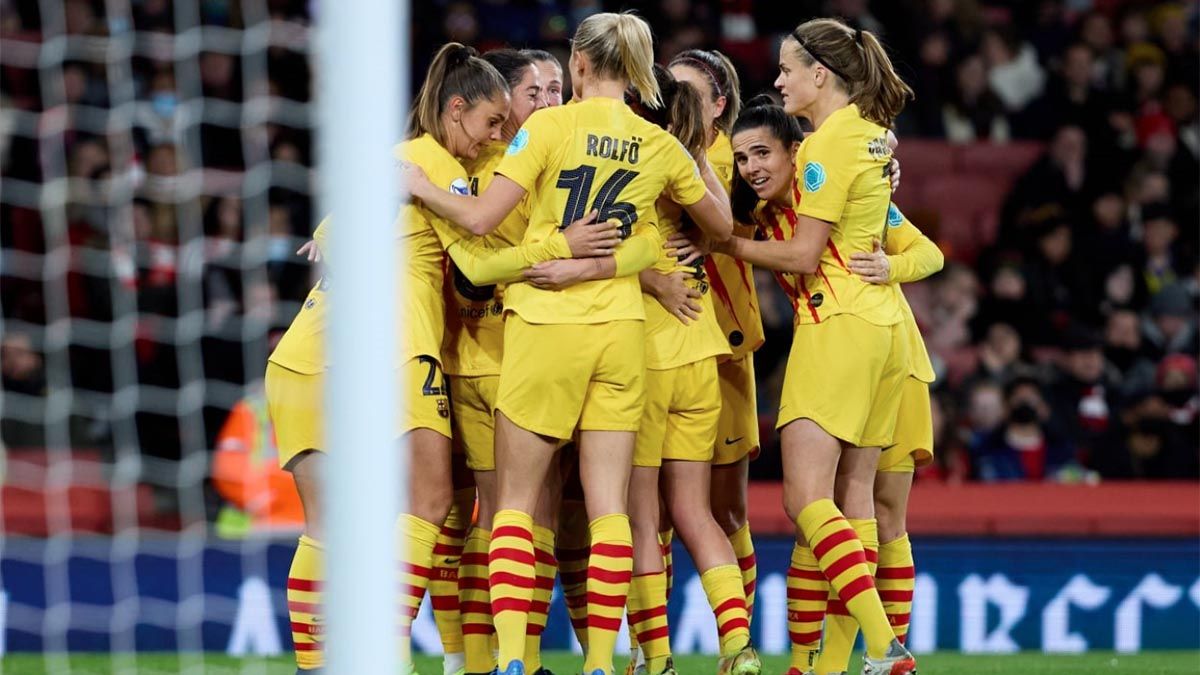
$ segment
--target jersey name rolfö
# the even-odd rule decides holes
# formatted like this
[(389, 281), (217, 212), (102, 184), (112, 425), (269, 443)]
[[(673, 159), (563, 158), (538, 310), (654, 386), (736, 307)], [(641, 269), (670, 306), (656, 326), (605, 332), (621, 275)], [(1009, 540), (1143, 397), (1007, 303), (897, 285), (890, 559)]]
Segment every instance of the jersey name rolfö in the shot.
[[(504, 329), (502, 291), (495, 286), (476, 286), (449, 260), (449, 266), (445, 286), (447, 314), (443, 354), (444, 371), (449, 375), (470, 376), (499, 375), (502, 357)], [(471, 193), (476, 196), (486, 190), (509, 144), (504, 142), (497, 142), (482, 147), (477, 159), (464, 161)], [(485, 244), (496, 249), (519, 245), (528, 226), (528, 195), (500, 224), (494, 231), (482, 238)]]
[[(753, 277), (753, 266), (746, 262), (718, 252), (705, 257), (705, 270), (713, 295), (713, 301), (717, 320), (735, 359), (757, 350), (764, 342), (764, 334), (756, 289)], [(728, 194), (731, 189), (734, 168), (732, 150), (729, 138), (722, 132), (718, 132), (716, 139), (707, 152), (708, 159)], [(741, 226), (735, 223), (735, 229), (753, 229)], [(752, 237), (753, 232), (746, 233)]]
[(886, 140), (886, 129), (862, 118), (853, 103), (832, 113), (821, 126), (804, 140), (798, 152), (796, 182), (800, 195), (794, 213), (833, 223), (816, 274), (802, 276), (796, 280), (803, 300), (795, 315), (798, 323), (818, 323), (825, 317), (843, 313), (852, 314), (877, 325), (887, 326), (899, 323), (903, 318), (896, 292), (888, 286), (866, 283), (850, 272), (846, 263), (853, 252), (871, 252), (874, 240), (884, 241), (890, 197), (890, 184), (886, 172), (892, 154)]
[[(620, 220), (625, 236), (637, 228), (653, 226), (655, 200), (661, 195), (683, 206), (701, 201), (706, 189), (692, 158), (673, 136), (633, 113), (622, 101), (597, 96), (574, 104), (535, 111), (516, 135), (496, 170), (526, 190), (531, 202), (529, 225), (522, 243), (535, 244), (595, 209), (601, 220)], [(560, 291), (540, 290), (525, 282), (511, 284), (505, 291), (505, 308), (515, 312), (527, 322), (537, 324), (592, 323), (645, 318), (640, 289), (636, 274), (620, 278), (585, 282)]]
[[(270, 356), (269, 361), (298, 373), (312, 375), (323, 373), (326, 367), (324, 344), (327, 299), (326, 294), (329, 284), (327, 276), (321, 278), (310, 291), (298, 313)], [(324, 251), (330, 219), (326, 218), (319, 225), (313, 237)]]
[[(646, 367), (653, 370), (663, 370), (689, 364), (714, 356), (729, 355), (730, 351), (716, 318), (710, 286), (705, 273), (696, 267), (683, 267), (665, 247), (653, 267), (656, 272), (668, 274), (681, 270), (692, 274), (688, 284), (700, 292), (701, 317), (685, 325), (669, 312), (650, 294), (643, 294), (646, 316)], [(678, 232), (683, 214), (677, 205), (660, 199), (656, 207), (656, 218), (659, 235), (665, 241)]]

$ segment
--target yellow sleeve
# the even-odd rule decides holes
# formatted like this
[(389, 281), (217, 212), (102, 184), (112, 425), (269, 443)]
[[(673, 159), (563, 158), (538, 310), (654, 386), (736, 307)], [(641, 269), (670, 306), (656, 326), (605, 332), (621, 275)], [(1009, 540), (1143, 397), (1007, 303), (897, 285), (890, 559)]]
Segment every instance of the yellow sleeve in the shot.
[(650, 267), (657, 261), (664, 243), (655, 226), (649, 225), (641, 225), (634, 234), (617, 247), (614, 256), (616, 267), (615, 277), (632, 275)]
[(891, 268), (891, 281), (895, 283), (907, 283), (924, 279), (941, 270), (944, 265), (944, 256), (936, 244), (927, 237), (892, 204), (888, 212), (888, 231), (885, 249)]
[(505, 176), (519, 185), (529, 193), (533, 191), (538, 177), (546, 166), (553, 151), (560, 143), (561, 139), (558, 127), (548, 114), (551, 109), (546, 109), (532, 114), (514, 137), (494, 173)]
[(571, 252), (564, 235), (558, 231), (541, 243), (501, 248), (493, 248), (485, 245), (480, 238), (464, 237), (447, 246), (447, 252), (457, 267), (473, 285), (484, 286), (521, 280), (523, 271), (537, 263), (555, 259), (571, 258)]
[(850, 189), (858, 171), (856, 164), (857, 149), (850, 147), (846, 140), (835, 133), (824, 134), (814, 133), (804, 143), (799, 152), (803, 165), (799, 167), (802, 196), (797, 210), (800, 214), (835, 224), (840, 220), (848, 198)]
[(321, 220), (313, 234), (313, 238), (318, 248), (324, 256), (328, 257), (328, 234), (331, 218), (327, 216)]
[(678, 140), (672, 136), (663, 132), (668, 137), (671, 148), (666, 159), (666, 165), (669, 177), (666, 188), (666, 195), (672, 201), (682, 206), (689, 206), (700, 201), (706, 195), (706, 187), (695, 162)]

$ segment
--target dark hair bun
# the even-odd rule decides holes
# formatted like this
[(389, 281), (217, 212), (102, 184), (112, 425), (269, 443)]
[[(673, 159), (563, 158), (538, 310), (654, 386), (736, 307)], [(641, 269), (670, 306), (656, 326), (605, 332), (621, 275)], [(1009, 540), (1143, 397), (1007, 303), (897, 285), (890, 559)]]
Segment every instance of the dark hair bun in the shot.
[(775, 106), (780, 105), (778, 101), (768, 93), (761, 93), (756, 95), (744, 103), (743, 110), (748, 110), (753, 108), (769, 106)]

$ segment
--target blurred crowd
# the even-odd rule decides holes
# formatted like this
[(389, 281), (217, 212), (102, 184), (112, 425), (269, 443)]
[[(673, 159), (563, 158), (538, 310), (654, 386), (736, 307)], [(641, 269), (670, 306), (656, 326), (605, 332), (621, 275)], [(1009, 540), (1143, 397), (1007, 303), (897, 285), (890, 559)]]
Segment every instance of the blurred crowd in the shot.
[[(781, 36), (807, 17), (832, 14), (881, 35), (917, 96), (898, 121), (897, 135), (959, 144), (1039, 141), (1045, 152), (1013, 185), (997, 214), (996, 233), (977, 252), (951, 252), (946, 271), (907, 290), (940, 373), (933, 400), (938, 462), (920, 472), (920, 480), (1061, 480), (1200, 477), (1197, 316), (1200, 128), (1196, 3), (1083, 0), (992, 2), (981, 0), (648, 0), (640, 3), (587, 0), (433, 0), (412, 3), (413, 70), (418, 79), (438, 44), (455, 39), (483, 50), (505, 44), (547, 48), (566, 61), (567, 39), (579, 20), (596, 11), (633, 8), (650, 19), (662, 62), (684, 48), (720, 48), (738, 64), (746, 97), (772, 86)], [(311, 24), (322, 3), (305, 0), (131, 0), (127, 16), (100, 0), (0, 0), (0, 222), (3, 392), (1, 440), (11, 447), (67, 443), (105, 448), (122, 444), (121, 422), (131, 417), (141, 451), (164, 459), (215, 447), (218, 432), (235, 403), (260, 379), (272, 338), (287, 326), (315, 273), (295, 252), (314, 224)], [(790, 332), (790, 308), (767, 274), (758, 279), (769, 342), (757, 356), (763, 424), (769, 429)], [(70, 390), (67, 424), (44, 406), (47, 392)], [(754, 475), (777, 478), (779, 468), (769, 446)], [(42, 329), (75, 318), (69, 340)], [(133, 403), (116, 395), (135, 385), (141, 393)], [(62, 61), (38, 58), (53, 43)], [(56, 437), (47, 421), (68, 430)]]

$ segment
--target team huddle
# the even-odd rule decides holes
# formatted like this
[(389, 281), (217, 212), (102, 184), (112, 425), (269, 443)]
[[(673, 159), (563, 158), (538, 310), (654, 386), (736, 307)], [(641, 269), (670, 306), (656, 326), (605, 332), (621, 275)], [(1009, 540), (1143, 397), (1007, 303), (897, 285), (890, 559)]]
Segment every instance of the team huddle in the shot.
[[(897, 175), (889, 128), (910, 95), (875, 36), (826, 18), (803, 23), (781, 44), (778, 80), (782, 107), (761, 96), (741, 106), (737, 71), (718, 51), (689, 50), (655, 66), (650, 28), (635, 15), (603, 13), (584, 19), (574, 36), (568, 66), (573, 96), (563, 105), (563, 66), (548, 52), (503, 49), (483, 54), (453, 42), (437, 52), (413, 105), (408, 137), (395, 151), (411, 197), (395, 221), (403, 253), (397, 377), (405, 401), (396, 430), (411, 454), (408, 512), (398, 515), (401, 662), (413, 672), (409, 629), (427, 592), (445, 649), (444, 673), (544, 674), (539, 649), (556, 577), (560, 580), (587, 675), (609, 675), (624, 616), (635, 648), (628, 673), (674, 674), (667, 616), (675, 536), (691, 556), (717, 622), (720, 675), (758, 675), (763, 667), (750, 638), (757, 569), (747, 513), (748, 464), (760, 447), (753, 353), (765, 342), (752, 268), (771, 270), (793, 304), (795, 327), (779, 408), (786, 512), (797, 528), (786, 593), (793, 675), (844, 673), (861, 626), (865, 675), (909, 675), (917, 665), (904, 647), (915, 576), (904, 520), (914, 468), (931, 459), (930, 362), (900, 285), (939, 271), (943, 255), (890, 202)], [(269, 360), (265, 384), (282, 465), (294, 475), (307, 518), (286, 585), (295, 651), (301, 673), (322, 668), (321, 604), (324, 345), (328, 276), (316, 285)], [(325, 240), (330, 227), (355, 227), (334, 217), (322, 221), (307, 252), (340, 262)]]

